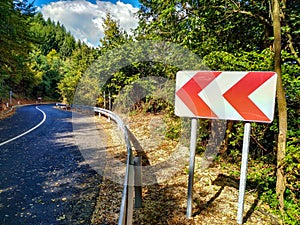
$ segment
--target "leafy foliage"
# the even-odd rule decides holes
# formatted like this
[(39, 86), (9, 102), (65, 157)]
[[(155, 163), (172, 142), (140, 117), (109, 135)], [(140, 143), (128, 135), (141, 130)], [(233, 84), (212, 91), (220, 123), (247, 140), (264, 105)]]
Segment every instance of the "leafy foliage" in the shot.
[(93, 50), (92, 50), (87, 46), (83, 44), (81, 44), (74, 50), (73, 50), (72, 54), (64, 63), (64, 65), (62, 69), (63, 71), (63, 75), (61, 79), (59, 80), (58, 85), (58, 91), (63, 101), (70, 104), (72, 103), (79, 80), (81, 79), (84, 73), (88, 67), (94, 60), (94, 55)]
[(270, 19), (268, 13), (268, 2), (264, 1), (256, 1), (251, 4), (246, 1), (208, 1), (204, 0), (198, 1), (180, 1), (170, 0), (162, 2), (160, 1), (140, 1), (143, 5), (139, 12), (140, 24), (138, 33), (146, 37), (161, 38), (181, 44), (196, 52), (202, 57), (212, 51), (226, 51), (231, 52), (240, 49), (250, 51), (258, 48), (263, 49), (269, 45), (268, 39), (272, 29)]
[[(204, 1), (148, 1), (142, 1), (143, 6), (138, 14), (140, 19), (137, 31), (138, 37), (172, 41), (187, 47), (201, 56), (205, 65), (213, 70), (226, 71), (273, 71), (273, 56), (272, 45), (273, 35), (271, 11), (271, 4), (267, 1)], [(299, 67), (296, 61), (300, 59), (295, 52), (299, 52), (299, 20), (297, 20), (300, 8), (297, 1), (292, 1), (283, 6), (282, 34), (283, 38), (282, 47), (282, 62), (283, 80), (287, 97), (288, 111), (288, 124), (287, 165), (287, 177), (288, 187), (286, 195), (286, 204), (292, 209), (287, 211), (286, 222), (292, 224), (297, 220), (297, 205), (300, 197), (292, 193), (291, 188), (295, 191), (300, 189), (297, 183), (299, 161), (297, 160), (299, 149), (299, 100)], [(266, 172), (276, 164), (276, 143), (278, 131), (277, 111), (274, 122), (270, 125), (252, 123), (251, 144), (251, 157), (270, 165), (266, 167), (259, 167), (258, 173), (260, 184), (263, 190), (262, 198), (269, 201), (270, 205), (275, 208), (278, 206), (275, 191), (275, 174)], [(242, 123), (229, 122), (225, 143), (225, 156), (235, 162), (239, 162), (243, 134)], [(198, 137), (198, 145), (200, 153), (207, 145), (209, 125), (202, 124)], [(265, 171), (268, 175), (269, 183), (262, 175)]]
[[(28, 54), (31, 49), (32, 37), (30, 30), (30, 22), (32, 18), (32, 13), (34, 9), (31, 3), (26, 5), (27, 1), (20, 1), (4, 0), (0, 2), (0, 9), (1, 13), (0, 18), (0, 86), (0, 101), (7, 97), (8, 93), (8, 90), (26, 87), (31, 80), (32, 76), (26, 63), (28, 59)], [(26, 74), (25, 78), (22, 74)]]
[[(29, 97), (35, 97), (42, 96), (46, 98), (56, 99), (60, 98), (60, 94), (65, 98), (62, 85), (60, 85), (60, 90), (58, 90), (58, 85), (65, 76), (69, 76), (69, 80), (79, 80), (78, 75), (88, 66), (83, 64), (90, 64), (92, 50), (82, 43), (76, 43), (75, 38), (59, 23), (54, 23), (49, 19), (45, 21), (41, 13), (35, 14), (35, 9), (32, 2), (25, 0), (19, 1), (5, 0), (0, 3), (1, 12), (0, 31), (0, 91), (1, 101), (8, 98), (9, 89)], [(88, 59), (83, 60), (82, 64), (79, 66), (79, 60), (76, 54)], [(80, 67), (78, 71), (74, 71), (74, 67), (76, 68)], [(74, 75), (70, 75), (73, 68)], [(72, 68), (68, 67), (72, 64)]]
[[(104, 37), (100, 39), (99, 49), (93, 49), (78, 41), (59, 23), (44, 19), (41, 13), (36, 13), (32, 3), (25, 0), (1, 0), (0, 5), (0, 95), (1, 102), (8, 98), (9, 90), (17, 91), (27, 96), (36, 97), (41, 96), (53, 99), (60, 99), (67, 103), (95, 104), (94, 99), (98, 97), (98, 104), (103, 104), (103, 93), (111, 93), (115, 105), (151, 112), (166, 111), (167, 138), (178, 139), (182, 128), (179, 119), (174, 116), (174, 109), (171, 103), (175, 90), (157, 90), (162, 78), (174, 81), (177, 70), (190, 69), (207, 69), (223, 71), (270, 71), (274, 70), (273, 59), (273, 33), (270, 1), (216, 0), (212, 1), (202, 0), (140, 0), (142, 6), (138, 13), (139, 25), (135, 32), (135, 36), (128, 35), (108, 12), (103, 21)], [(288, 109), (288, 125), (287, 150), (284, 165), (287, 181), (287, 189), (285, 195), (286, 212), (283, 216), (285, 224), (296, 224), (299, 220), (300, 160), (299, 150), (300, 122), (299, 118), (300, 92), (300, 62), (298, 54), (300, 50), (300, 6), (298, 0), (282, 1), (281, 9), (282, 37), (282, 74)], [(250, 180), (258, 185), (260, 198), (269, 204), (272, 209), (276, 210), (278, 206), (275, 192), (276, 146), (278, 131), (278, 116), (276, 111), (273, 123), (268, 125), (253, 123), (251, 134), (251, 165), (253, 169), (249, 174)], [(243, 134), (243, 123), (228, 121), (226, 134), (221, 157), (229, 162), (237, 163), (240, 159)], [(210, 135), (211, 121), (202, 119), (198, 139), (198, 153), (202, 153), (207, 146)], [(140, 95), (134, 95), (136, 88), (140, 88)], [(183, 47), (178, 49), (174, 43)], [(130, 97), (132, 101), (123, 101)], [(147, 77), (153, 77), (147, 81)]]

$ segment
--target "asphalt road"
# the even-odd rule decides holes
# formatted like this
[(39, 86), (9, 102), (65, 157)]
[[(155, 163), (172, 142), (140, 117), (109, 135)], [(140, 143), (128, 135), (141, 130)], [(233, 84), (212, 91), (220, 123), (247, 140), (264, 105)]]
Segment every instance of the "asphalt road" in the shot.
[(39, 225), (62, 224), (90, 224), (90, 219), (97, 196), (99, 192), (98, 186), (101, 181), (101, 177), (92, 169), (86, 163), (75, 143), (72, 131), (71, 114), (70, 112), (55, 109), (52, 105), (32, 105), (18, 108), (13, 116), (0, 121), (0, 225)]

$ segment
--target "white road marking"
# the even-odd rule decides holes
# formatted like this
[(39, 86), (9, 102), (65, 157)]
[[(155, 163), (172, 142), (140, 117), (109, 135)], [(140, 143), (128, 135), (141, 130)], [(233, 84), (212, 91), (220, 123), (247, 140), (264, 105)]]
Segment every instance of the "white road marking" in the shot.
[(44, 111), (40, 109), (36, 106), (35, 108), (40, 111), (43, 115), (43, 118), (41, 122), (32, 128), (21, 134), (15, 137), (1, 143), (0, 142), (0, 146), (2, 146), (15, 140), (20, 138), (25, 135), (31, 132), (36, 129), (44, 123), (47, 117)]

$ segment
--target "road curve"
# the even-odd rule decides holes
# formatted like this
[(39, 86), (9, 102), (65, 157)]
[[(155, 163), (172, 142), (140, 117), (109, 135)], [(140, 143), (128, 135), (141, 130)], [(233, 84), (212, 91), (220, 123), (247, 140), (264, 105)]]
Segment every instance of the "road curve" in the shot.
[(72, 225), (81, 224), (90, 225), (90, 217), (92, 213), (96, 198), (99, 192), (98, 187), (101, 180), (100, 176), (86, 164), (78, 148), (75, 143), (72, 131), (71, 114), (70, 112), (58, 110), (51, 105), (39, 105), (37, 109), (35, 105), (19, 107), (13, 116), (0, 121), (0, 156), (0, 224), (5, 225), (39, 225), (72, 224)]
[(42, 121), (41, 121), (35, 126), (16, 136), (14, 136), (14, 137), (7, 140), (1, 143), (0, 142), (0, 146), (4, 145), (13, 141), (24, 136), (33, 131), (42, 125), (45, 121), (47, 117), (44, 111), (38, 108), (40, 107), (36, 106), (35, 108), (43, 114), (43, 118)]

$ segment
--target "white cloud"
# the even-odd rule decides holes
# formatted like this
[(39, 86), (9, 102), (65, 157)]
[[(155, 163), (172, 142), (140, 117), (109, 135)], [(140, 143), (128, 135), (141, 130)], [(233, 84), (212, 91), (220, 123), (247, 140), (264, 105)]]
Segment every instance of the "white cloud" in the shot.
[(120, 24), (120, 27), (128, 32), (137, 26), (138, 20), (134, 17), (134, 13), (138, 12), (138, 8), (134, 8), (132, 5), (123, 3), (119, 1), (115, 4), (108, 2), (102, 1), (98, 1), (94, 4), (85, 0), (75, 0), (73, 1), (63, 1), (53, 2), (47, 5), (43, 5), (41, 11), (45, 19), (51, 18), (50, 19), (56, 22), (58, 21), (65, 26), (65, 28), (73, 34), (75, 38), (83, 41), (90, 45), (97, 46), (99, 45), (99, 39), (104, 36), (103, 31), (102, 25), (103, 19), (109, 11), (113, 18), (118, 20)]

